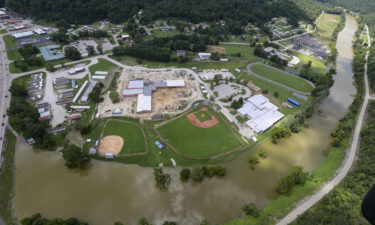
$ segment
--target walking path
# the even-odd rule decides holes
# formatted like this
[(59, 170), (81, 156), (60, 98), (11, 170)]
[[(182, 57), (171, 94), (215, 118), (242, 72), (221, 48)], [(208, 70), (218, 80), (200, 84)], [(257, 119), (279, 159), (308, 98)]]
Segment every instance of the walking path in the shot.
[(252, 63), (247, 65), (247, 73), (258, 78), (286, 89), (303, 95), (309, 95), (312, 93), (310, 92), (305, 92), (297, 90), (286, 85), (281, 84), (277, 82), (264, 77), (257, 74), (251, 71), (251, 66), (256, 65), (260, 65), (265, 66), (272, 69), (277, 70), (284, 73), (298, 78), (307, 82), (313, 86), (314, 87), (316, 86), (311, 82), (307, 80), (289, 73), (278, 69), (274, 67), (267, 65), (266, 64), (257, 62), (258, 63)]
[(320, 190), (310, 197), (305, 201), (299, 205), (286, 216), (281, 220), (276, 225), (285, 225), (290, 223), (295, 220), (298, 216), (302, 214), (323, 198), (327, 194), (337, 185), (343, 180), (350, 170), (355, 160), (359, 145), (360, 134), (366, 111), (370, 97), (368, 80), (367, 73), (368, 67), (367, 63), (369, 54), (369, 50), (366, 54), (366, 59), (364, 80), (365, 84), (365, 94), (363, 104), (360, 111), (355, 128), (353, 137), (351, 145), (343, 166), (338, 170), (335, 177), (323, 186)]

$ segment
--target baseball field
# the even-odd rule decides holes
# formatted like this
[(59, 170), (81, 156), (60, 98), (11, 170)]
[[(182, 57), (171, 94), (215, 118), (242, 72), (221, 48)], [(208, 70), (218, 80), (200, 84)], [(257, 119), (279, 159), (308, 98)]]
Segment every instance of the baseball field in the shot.
[[(139, 153), (146, 152), (147, 147), (146, 143), (146, 139), (142, 130), (143, 129), (134, 123), (120, 120), (108, 120), (105, 125), (103, 129), (102, 140), (106, 141), (100, 145), (108, 146), (108, 148), (116, 148), (121, 144), (121, 140), (117, 140), (122, 138), (123, 144), (121, 149), (119, 155), (128, 154)], [(108, 149), (108, 153), (112, 153), (110, 149)]]
[(237, 131), (233, 130), (228, 123), (223, 117), (209, 107), (203, 107), (201, 108), (192, 110), (188, 113), (181, 116), (158, 128), (157, 130), (160, 136), (178, 152), (187, 157), (198, 159), (205, 159), (226, 153), (241, 147), (243, 144), (243, 140), (238, 136)]

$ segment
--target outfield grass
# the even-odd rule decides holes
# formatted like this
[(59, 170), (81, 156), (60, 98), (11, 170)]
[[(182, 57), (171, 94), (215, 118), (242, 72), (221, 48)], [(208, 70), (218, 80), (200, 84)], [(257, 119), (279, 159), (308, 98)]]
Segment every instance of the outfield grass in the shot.
[(98, 59), (98, 63), (89, 67), (90, 73), (93, 74), (97, 71), (108, 71), (116, 68), (118, 66), (109, 61), (104, 59)]
[(306, 81), (294, 76), (288, 74), (284, 72), (270, 68), (264, 65), (255, 64), (250, 67), (251, 71), (256, 74), (265, 78), (272, 80), (276, 82), (287, 86), (294, 89), (305, 92), (311, 92), (314, 88), (311, 84)]
[(324, 63), (324, 62), (313, 57), (302, 54), (294, 51), (293, 53), (297, 55), (297, 56), (301, 61), (301, 63), (306, 64), (310, 61), (312, 62), (312, 68), (316, 70), (318, 72), (324, 74), (326, 71), (326, 67), (327, 67)]
[(103, 137), (110, 135), (116, 135), (122, 137), (124, 141), (124, 144), (120, 154), (128, 154), (146, 152), (146, 141), (141, 129), (141, 128), (134, 124), (129, 122), (117, 120), (108, 120), (103, 130)]
[(10, 35), (7, 35), (3, 36), (3, 39), (5, 44), (5, 48), (8, 49), (15, 48), (17, 47), (15, 38)]
[[(228, 152), (242, 145), (242, 141), (238, 137), (236, 133), (225, 123), (223, 118), (211, 109), (207, 111), (219, 120), (219, 123), (213, 127), (209, 128), (200, 128), (193, 125), (189, 122), (185, 115), (174, 120), (158, 128), (157, 130), (162, 137), (168, 141), (174, 148), (185, 156), (199, 159), (208, 158)], [(194, 109), (193, 113), (197, 112), (200, 109)]]
[(340, 15), (337, 15), (324, 13), (317, 23), (317, 34), (319, 38), (320, 39), (325, 42), (330, 42), (334, 31), (340, 21)]

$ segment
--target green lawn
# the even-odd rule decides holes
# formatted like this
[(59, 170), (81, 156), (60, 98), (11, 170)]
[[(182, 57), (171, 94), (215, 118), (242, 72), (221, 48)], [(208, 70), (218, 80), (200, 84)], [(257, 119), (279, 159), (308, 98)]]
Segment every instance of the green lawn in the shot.
[(15, 48), (17, 47), (15, 38), (10, 35), (5, 35), (4, 37), (3, 35), (4, 44), (5, 42), (5, 47), (6, 49)]
[(98, 63), (89, 67), (90, 73), (93, 74), (97, 71), (108, 71), (113, 69), (117, 67), (118, 66), (109, 61), (104, 59), (98, 59)]
[(318, 36), (322, 41), (327, 42), (331, 41), (332, 36), (335, 29), (339, 23), (340, 21), (340, 16), (338, 15), (328, 14), (326, 13), (322, 15), (322, 16), (318, 22), (317, 25), (317, 32)]
[(310, 92), (313, 90), (313, 86), (309, 83), (308, 82), (297, 77), (293, 76), (281, 71), (273, 69), (263, 65), (255, 64), (257, 65), (252, 65), (250, 68), (252, 72), (256, 74), (261, 76), (279, 83), (290, 87), (297, 90), (305, 92)]
[[(228, 58), (231, 60), (241, 59), (246, 60), (250, 62), (260, 61), (263, 60), (262, 58), (258, 57), (253, 54), (254, 48), (249, 46), (250, 45), (243, 45), (225, 44), (221, 44), (220, 46), (225, 48), (227, 53)], [(235, 54), (236, 54), (239, 53), (242, 55), (239, 57), (233, 57), (230, 55)]]
[[(185, 156), (198, 159), (208, 158), (231, 151), (232, 150), (239, 147), (243, 144), (241, 139), (237, 135), (236, 131), (233, 130), (225, 123), (223, 117), (209, 108), (208, 112), (219, 120), (219, 123), (213, 127), (209, 128), (200, 128), (193, 125), (189, 122), (185, 115), (172, 121), (157, 129), (160, 135), (174, 147), (174, 148)], [(197, 112), (200, 109), (194, 109), (193, 113)]]
[(199, 112), (195, 112), (195, 115), (197, 119), (201, 122), (204, 122), (211, 119), (212, 117), (210, 113), (206, 111), (197, 111)]
[(28, 67), (26, 71), (22, 71), (22, 70), (16, 67), (14, 62), (13, 62), (9, 64), (9, 69), (10, 73), (15, 74), (20, 73), (29, 72), (37, 70), (44, 68), (44, 65), (39, 67)]
[(297, 55), (297, 56), (301, 61), (301, 63), (306, 64), (310, 61), (312, 62), (312, 68), (316, 70), (318, 72), (324, 74), (326, 71), (326, 66), (323, 61), (317, 59), (313, 57), (302, 54), (294, 51), (293, 53)]
[(6, 34), (7, 32), (8, 31), (4, 29), (0, 29), (0, 34)]
[(22, 59), (22, 55), (20, 54), (18, 50), (10, 50), (6, 52), (7, 54), (8, 60), (14, 61), (15, 60)]
[(103, 137), (110, 135), (117, 135), (123, 138), (124, 140), (124, 145), (120, 153), (121, 154), (128, 154), (135, 153), (146, 152), (146, 141), (144, 136), (140, 127), (139, 127), (133, 123), (124, 121), (116, 120), (108, 120), (103, 130)]

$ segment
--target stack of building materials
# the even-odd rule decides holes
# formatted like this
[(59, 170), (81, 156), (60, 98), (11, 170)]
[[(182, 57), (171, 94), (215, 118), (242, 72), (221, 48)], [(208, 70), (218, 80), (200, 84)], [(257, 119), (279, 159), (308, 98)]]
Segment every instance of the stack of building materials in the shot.
[(92, 77), (93, 80), (105, 80), (108, 74), (108, 72), (104, 71), (96, 71), (94, 75)]

